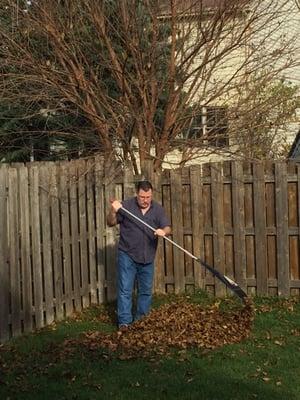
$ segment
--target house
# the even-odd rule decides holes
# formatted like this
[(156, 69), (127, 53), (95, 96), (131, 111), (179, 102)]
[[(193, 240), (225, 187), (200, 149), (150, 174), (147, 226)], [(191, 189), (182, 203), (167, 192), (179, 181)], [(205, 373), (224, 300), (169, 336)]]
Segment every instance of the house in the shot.
[[(38, 19), (33, 12), (32, 24), (37, 26), (48, 45), (51, 58), (41, 52), (33, 54), (34, 63), (19, 62), (19, 47), (10, 46), (11, 40), (7, 41), (6, 62), (9, 69), (15, 64), (22, 87), (33, 89), (23, 93), (26, 104), (25, 110), (40, 107), (60, 112), (65, 124), (51, 125), (51, 118), (43, 118), (54, 136), (63, 131), (63, 143), (68, 144), (65, 138), (76, 139), (74, 146), (77, 152), (81, 150), (81, 143), (87, 144), (87, 151), (101, 151), (107, 154), (119, 151), (121, 160), (130, 160), (137, 173), (136, 160), (142, 164), (152, 160), (156, 169), (166, 166), (247, 156), (251, 159), (261, 157), (272, 156), (271, 149), (278, 149), (280, 143), (275, 141), (287, 132), (287, 126), (291, 121), (300, 126), (294, 115), (295, 104), (289, 100), (295, 95), (292, 84), (298, 83), (300, 22), (300, 13), (294, 0), (164, 0), (158, 2), (137, 2), (141, 7), (130, 8), (131, 1), (114, 2), (116, 30), (103, 29), (102, 20), (110, 24), (111, 12), (108, 2), (104, 2), (108, 8), (98, 7), (96, 2), (89, 18), (92, 22), (96, 12), (97, 16), (90, 32), (86, 30), (86, 22), (80, 13), (74, 13), (74, 20), (61, 12), (53, 13), (55, 34), (52, 33), (52, 24), (44, 23), (45, 12)], [(64, 40), (63, 55), (55, 53), (62, 38), (67, 38), (75, 25), (74, 34), (78, 38), (70, 48), (68, 40)], [(19, 95), (19, 88), (14, 81), (9, 85), (2, 81), (2, 91), (7, 90), (9, 99)], [(29, 55), (34, 47), (27, 36), (24, 45)], [(102, 51), (102, 43), (99, 38), (104, 37), (112, 51)], [(30, 11), (17, 17), (25, 17), (24, 26), (30, 22)], [(39, 12), (38, 2), (32, 2), (28, 9), (35, 8)], [(24, 29), (20, 19), (16, 19), (16, 27)], [(120, 44), (114, 33), (120, 36), (124, 49), (120, 50)], [(75, 60), (66, 63), (72, 53)], [(42, 93), (47, 99), (39, 100)], [(49, 84), (52, 89), (43, 91)], [(62, 3), (56, 2), (58, 10)], [(42, 2), (50, 8), (49, 2)], [(55, 23), (56, 16), (61, 23)], [(66, 90), (65, 85), (73, 91)]]
[[(217, 61), (210, 71), (204, 71), (203, 82), (193, 81), (198, 92), (191, 100), (191, 104), (199, 103), (197, 111), (192, 117), (187, 129), (183, 131), (181, 139), (192, 144), (190, 150), (181, 151), (180, 145), (166, 156), (164, 166), (172, 167), (186, 159), (188, 163), (214, 161), (238, 157), (260, 158), (275, 157), (279, 155), (282, 148), (293, 141), (295, 136), (295, 126), (299, 126), (299, 113), (292, 106), (291, 96), (297, 96), (295, 86), (300, 83), (300, 12), (294, 0), (265, 1), (210, 0), (196, 1), (190, 0), (184, 1), (178, 0), (174, 2), (178, 20), (179, 32), (190, 29), (191, 21), (200, 28), (203, 35), (210, 35), (206, 28), (211, 28), (209, 21), (217, 21), (215, 15), (221, 10), (231, 13), (225, 24), (219, 26), (223, 31), (218, 37), (214, 49)], [(172, 17), (169, 6), (171, 2), (165, 1), (162, 5), (162, 20), (166, 21)], [(208, 55), (204, 45), (199, 51), (198, 63)], [(239, 33), (242, 29), (248, 30), (241, 38), (241, 44), (237, 41)], [(192, 62), (189, 69), (197, 69), (197, 64)], [(196, 45), (187, 41), (186, 48)], [(261, 14), (255, 23), (254, 16)], [(199, 18), (205, 21), (200, 27)], [(186, 87), (190, 89), (188, 81)], [(226, 18), (224, 13), (221, 18)], [(209, 47), (211, 42), (207, 41)], [(194, 145), (198, 141), (199, 145)]]
[(300, 130), (299, 130), (293, 142), (288, 155), (288, 159), (300, 162)]

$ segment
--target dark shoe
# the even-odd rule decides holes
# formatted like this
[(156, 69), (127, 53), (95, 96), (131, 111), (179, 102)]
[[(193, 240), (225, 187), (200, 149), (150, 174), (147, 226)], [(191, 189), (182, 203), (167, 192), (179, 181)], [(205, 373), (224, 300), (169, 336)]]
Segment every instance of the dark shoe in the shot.
[(120, 324), (118, 327), (118, 332), (125, 332), (129, 329), (129, 325), (127, 324)]

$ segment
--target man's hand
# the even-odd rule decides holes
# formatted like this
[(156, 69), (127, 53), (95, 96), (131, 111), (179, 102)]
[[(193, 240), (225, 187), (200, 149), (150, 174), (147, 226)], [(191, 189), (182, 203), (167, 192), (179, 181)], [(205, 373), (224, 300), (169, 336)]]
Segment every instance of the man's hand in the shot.
[(166, 227), (163, 229), (159, 228), (155, 230), (154, 235), (162, 237), (167, 235), (170, 234), (171, 230), (170, 227)]
[(116, 215), (118, 211), (122, 206), (121, 202), (118, 200), (112, 200), (114, 199), (110, 200), (111, 204), (111, 208), (107, 216), (107, 225), (111, 227), (116, 225), (117, 223), (117, 217)]
[(121, 202), (118, 200), (110, 200), (112, 208), (112, 209), (116, 214), (118, 211), (122, 206)]

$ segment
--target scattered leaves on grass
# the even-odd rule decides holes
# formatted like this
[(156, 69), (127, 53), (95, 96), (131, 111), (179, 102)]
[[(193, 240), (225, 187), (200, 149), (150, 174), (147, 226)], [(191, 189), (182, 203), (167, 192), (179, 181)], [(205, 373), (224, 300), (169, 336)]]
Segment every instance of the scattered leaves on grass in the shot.
[(299, 297), (295, 296), (287, 298), (264, 298), (263, 301), (265, 301), (261, 304), (256, 305), (255, 310), (257, 314), (263, 313), (267, 313), (275, 310), (293, 313), (295, 310), (295, 306), (300, 303), (299, 302)]
[(263, 379), (262, 377), (263, 381), (267, 383), (268, 381), (269, 383), (271, 379), (268, 377), (263, 377)]
[(300, 336), (300, 329), (292, 329), (291, 331), (291, 335), (296, 336)]
[(82, 312), (74, 312), (70, 318), (70, 321), (86, 321), (84, 320), (91, 322), (91, 321), (104, 323), (112, 323), (116, 322), (116, 318), (114, 308), (113, 310), (114, 305), (113, 304), (110, 304), (106, 305), (96, 305)]
[(75, 340), (69, 340), (64, 343), (64, 352), (69, 345), (80, 344), (91, 350), (103, 348), (113, 352), (118, 352), (120, 359), (129, 359), (135, 357), (143, 357), (155, 354), (160, 355), (167, 354), (171, 349), (184, 350), (189, 348), (212, 349), (228, 344), (238, 342), (247, 337), (250, 332), (254, 315), (253, 307), (251, 303), (237, 310), (224, 311), (219, 308), (219, 302), (205, 307), (185, 301), (181, 301), (163, 305), (153, 310), (144, 318), (134, 323), (124, 332), (114, 332), (110, 334), (98, 331), (86, 332), (83, 337)]
[(275, 340), (274, 343), (279, 346), (283, 346), (284, 345), (284, 341)]

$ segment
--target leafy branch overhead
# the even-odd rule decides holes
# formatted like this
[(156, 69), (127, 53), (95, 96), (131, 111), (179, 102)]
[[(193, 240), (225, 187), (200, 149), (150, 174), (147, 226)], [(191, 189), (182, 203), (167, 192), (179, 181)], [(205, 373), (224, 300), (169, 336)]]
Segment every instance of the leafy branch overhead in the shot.
[[(189, 160), (199, 148), (210, 148), (214, 141), (213, 132), (208, 136), (190, 137), (188, 133), (193, 119), (201, 114), (203, 107), (215, 106), (233, 109), (235, 115), (245, 115), (249, 98), (240, 95), (250, 82), (275, 79), (282, 71), (298, 62), (292, 56), (295, 43), (292, 37), (283, 37), (270, 47), (267, 39), (278, 29), (276, 23), (288, 1), (267, 0), (262, 3), (257, 0), (252, 2), (233, 0), (219, 1), (212, 9), (206, 1), (183, 1), (100, 0), (42, 0), (29, 2), (0, 0), (1, 9), (0, 86), (3, 103), (8, 110), (17, 109), (23, 130), (18, 131), (21, 139), (43, 135), (66, 142), (75, 141), (81, 155), (99, 152), (130, 162), (136, 173), (151, 159), (155, 169), (160, 169), (163, 161), (170, 152), (180, 149), (183, 163)], [(247, 130), (247, 125), (231, 124), (229, 120), (235, 121), (232, 113), (228, 113), (229, 130), (245, 132), (244, 137), (260, 134), (261, 120), (255, 132)], [(282, 100), (272, 97), (268, 103), (270, 110)], [(251, 116), (255, 119), (261, 104), (256, 104)], [(10, 142), (4, 139), (3, 146), (8, 151)], [(3, 129), (11, 135), (17, 131)]]

